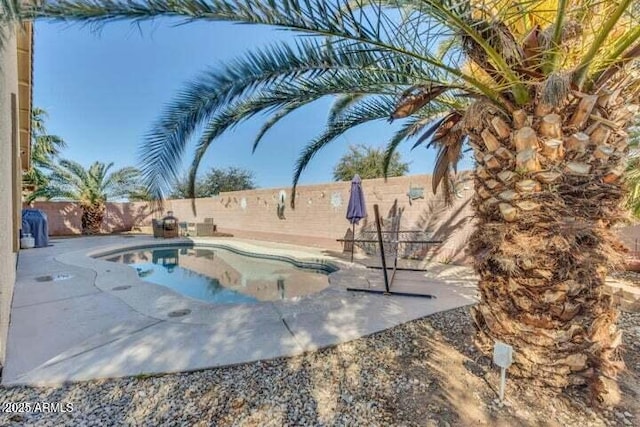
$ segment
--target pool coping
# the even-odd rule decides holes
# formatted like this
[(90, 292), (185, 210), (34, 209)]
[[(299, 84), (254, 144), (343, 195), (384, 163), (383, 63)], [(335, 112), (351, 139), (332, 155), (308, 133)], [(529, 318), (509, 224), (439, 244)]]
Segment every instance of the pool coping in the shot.
[[(331, 274), (343, 269), (356, 268), (344, 264), (339, 260), (328, 257), (324, 259), (312, 258), (305, 260), (304, 258), (248, 251), (229, 244), (213, 243), (209, 240), (176, 239), (172, 241), (149, 241), (142, 243), (122, 244), (100, 248), (88, 251), (81, 250), (55, 256), (56, 260), (68, 265), (91, 269), (96, 272), (95, 285), (102, 291), (108, 293), (124, 302), (137, 312), (149, 317), (163, 321), (198, 324), (209, 324), (222, 315), (239, 307), (251, 310), (264, 321), (276, 320), (290, 312), (292, 308), (313, 304), (313, 300), (339, 293), (347, 292), (345, 288), (336, 285), (336, 281), (331, 281)], [(96, 258), (108, 255), (137, 249), (159, 247), (174, 247), (177, 246), (214, 247), (225, 249), (251, 256), (291, 263), (292, 265), (331, 266), (332, 272), (328, 274), (329, 285), (321, 291), (291, 300), (279, 301), (261, 301), (253, 303), (242, 303), (228, 304), (203, 301), (186, 296), (165, 286), (142, 280), (134, 269), (125, 264), (116, 263)], [(114, 290), (125, 282), (132, 287), (121, 290)], [(184, 316), (174, 317), (172, 313), (189, 310)]]
[(255, 252), (239, 249), (238, 247), (227, 244), (202, 242), (198, 241), (190, 241), (190, 243), (183, 241), (177, 243), (161, 242), (150, 245), (144, 245), (140, 244), (122, 249), (111, 249), (105, 252), (99, 251), (93, 251), (87, 254), (90, 257), (95, 258), (104, 257), (121, 253), (154, 247), (197, 247), (223, 249), (240, 255), (263, 259), (286, 262), (298, 268), (307, 269), (320, 270), (328, 274), (338, 271), (341, 268), (337, 261), (318, 259), (308, 260), (297, 258), (291, 256), (277, 255)]

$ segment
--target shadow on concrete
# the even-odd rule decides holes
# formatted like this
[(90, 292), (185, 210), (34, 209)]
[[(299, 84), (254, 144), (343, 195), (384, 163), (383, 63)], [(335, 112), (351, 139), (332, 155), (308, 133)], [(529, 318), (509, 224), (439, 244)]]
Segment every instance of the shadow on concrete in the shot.
[[(104, 285), (96, 286), (97, 280), (112, 269), (105, 261), (89, 260), (86, 268), (62, 264), (55, 259), (58, 255), (123, 241), (117, 235), (59, 240), (54, 247), (28, 251), (21, 255), (9, 337), (8, 363), (4, 372), (3, 383), (26, 382), (30, 383), (72, 381), (140, 374), (155, 374), (198, 369), (297, 354), (354, 339), (442, 309), (444, 299), (427, 305), (407, 299), (393, 299), (347, 293), (344, 289), (355, 276), (345, 276), (341, 285), (325, 289), (324, 293), (304, 297), (281, 304), (237, 305), (225, 308), (217, 306), (213, 322), (201, 323), (195, 318), (185, 323), (168, 317), (169, 311), (176, 309), (174, 299), (154, 292), (158, 288), (154, 284), (146, 293), (132, 281), (138, 279), (134, 269), (124, 268), (124, 275), (110, 286), (133, 285), (118, 292), (131, 292), (132, 303), (126, 303), (112, 292), (103, 292)], [(55, 272), (71, 273), (69, 280), (53, 284), (37, 282), (36, 276)], [(138, 237), (127, 240), (127, 244), (153, 240), (149, 238)], [(416, 276), (416, 283), (425, 279)], [(141, 311), (132, 307), (145, 307)]]

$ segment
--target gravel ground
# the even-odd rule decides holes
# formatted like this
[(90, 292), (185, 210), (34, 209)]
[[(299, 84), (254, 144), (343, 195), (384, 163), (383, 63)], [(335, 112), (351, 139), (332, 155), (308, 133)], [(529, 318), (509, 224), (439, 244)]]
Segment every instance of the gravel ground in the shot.
[(623, 281), (628, 284), (640, 287), (640, 272), (630, 271), (621, 271), (619, 272), (614, 272), (610, 276)]
[[(0, 389), (1, 402), (0, 425), (92, 426), (105, 425), (169, 425), (264, 426), (300, 425), (433, 426), (579, 426), (640, 425), (640, 314), (625, 314), (620, 318), (627, 345), (622, 351), (629, 370), (620, 377), (624, 400), (621, 406), (610, 411), (597, 411), (580, 388), (557, 394), (508, 380), (505, 405), (499, 405), (496, 396), (498, 373), (485, 358), (479, 357), (472, 345), (473, 328), (467, 308), (461, 308), (414, 321), (377, 334), (331, 348), (301, 356), (196, 372), (152, 377), (138, 377), (77, 383), (45, 388), (20, 386)], [(18, 403), (53, 402), (73, 405), (73, 412), (50, 412), (6, 413), (6, 402)]]

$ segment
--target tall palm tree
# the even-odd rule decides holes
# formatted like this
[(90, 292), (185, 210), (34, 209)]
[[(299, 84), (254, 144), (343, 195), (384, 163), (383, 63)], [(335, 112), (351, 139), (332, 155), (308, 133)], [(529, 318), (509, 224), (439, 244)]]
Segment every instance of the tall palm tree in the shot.
[(176, 179), (187, 142), (203, 124), (192, 166), (192, 182), (198, 165), (213, 140), (228, 129), (260, 112), (272, 113), (255, 140), (254, 148), (273, 125), (293, 111), (326, 96), (336, 96), (325, 131), (302, 150), (294, 175), (294, 183), (316, 153), (349, 128), (376, 120), (402, 120), (402, 126), (387, 146), (387, 159), (401, 142), (411, 137), (438, 148), (432, 188), (450, 189), (448, 175), (466, 148), (476, 157), (474, 206), (478, 226), (468, 245), (480, 280), (481, 301), (473, 310), (478, 347), (489, 356), (496, 341), (505, 341), (516, 349), (511, 373), (554, 387), (588, 383), (597, 397), (615, 399), (615, 374), (624, 367), (617, 349), (622, 336), (616, 329), (617, 311), (603, 291), (607, 271), (621, 261), (620, 250), (611, 227), (621, 216), (627, 148), (626, 126), (638, 110), (638, 85), (627, 66), (640, 55), (640, 20), (634, 0), (484, 0), (203, 0), (198, 2), (182, 0), (60, 0), (50, 1), (28, 16), (97, 24), (120, 19), (144, 20), (160, 16), (269, 25), (311, 36), (247, 53), (225, 67), (208, 71), (184, 87), (153, 128), (144, 145), (144, 176), (152, 192), (161, 196)]
[[(46, 171), (44, 169), (52, 165), (60, 153), (61, 149), (65, 148), (66, 144), (62, 138), (56, 135), (49, 134), (45, 125), (45, 120), (48, 116), (47, 111), (41, 108), (35, 107), (32, 109), (31, 130), (31, 156), (32, 166), (30, 170), (23, 174), (23, 185), (24, 185), (34, 190), (38, 188), (46, 185), (47, 181)], [(33, 200), (33, 190), (25, 199), (28, 203)]]
[(82, 234), (99, 234), (104, 217), (107, 199), (125, 197), (137, 188), (137, 180), (139, 173), (137, 169), (130, 167), (122, 168), (109, 173), (114, 163), (107, 164), (95, 162), (87, 169), (75, 161), (63, 159), (57, 164), (49, 166), (50, 172), (47, 185), (36, 190), (35, 194), (37, 198), (69, 200), (79, 202), (82, 212)]

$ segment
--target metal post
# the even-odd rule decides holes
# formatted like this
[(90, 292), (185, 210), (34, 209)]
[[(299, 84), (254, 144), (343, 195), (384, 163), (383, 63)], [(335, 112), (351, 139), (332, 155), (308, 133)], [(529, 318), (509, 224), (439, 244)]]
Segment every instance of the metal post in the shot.
[(377, 232), (378, 240), (381, 256), (382, 267), (386, 293), (389, 293), (389, 283), (386, 264), (386, 257), (382, 237), (381, 226), (380, 222), (379, 209), (377, 204), (374, 204), (373, 209), (374, 207), (374, 212)]
[(354, 251), (355, 233), (355, 223), (353, 223), (352, 226), (352, 232), (351, 251), (351, 263), (353, 263)]
[(396, 271), (397, 271), (397, 266), (399, 247), (399, 230), (400, 224), (398, 220), (395, 226), (395, 233), (390, 234), (393, 236), (394, 240), (394, 262), (392, 274), (391, 278), (390, 283), (394, 283)]

